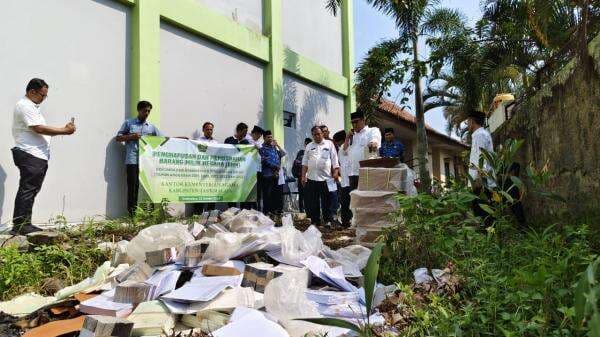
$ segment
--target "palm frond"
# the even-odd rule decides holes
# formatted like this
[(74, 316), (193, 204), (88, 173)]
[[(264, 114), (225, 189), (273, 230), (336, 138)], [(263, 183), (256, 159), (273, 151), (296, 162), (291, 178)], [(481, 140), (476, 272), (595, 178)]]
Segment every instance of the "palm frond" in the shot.
[(325, 5), (328, 10), (335, 16), (337, 16), (337, 13), (342, 4), (342, 0), (326, 0), (326, 4)]

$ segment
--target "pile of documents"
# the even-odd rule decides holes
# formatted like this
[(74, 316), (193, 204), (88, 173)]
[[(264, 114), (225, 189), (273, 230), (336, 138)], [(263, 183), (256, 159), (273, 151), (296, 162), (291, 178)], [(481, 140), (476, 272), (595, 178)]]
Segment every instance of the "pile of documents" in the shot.
[[(79, 283), (59, 291), (53, 299), (67, 299), (82, 293), (93, 293), (98, 295), (81, 301), (75, 309), (87, 317), (80, 336), (151, 336), (170, 335), (184, 331), (199, 332), (218, 337), (251, 336), (294, 337), (313, 332), (333, 337), (345, 335), (349, 330), (300, 322), (296, 318), (335, 317), (362, 324), (366, 314), (364, 291), (356, 280), (365, 265), (370, 249), (362, 247), (344, 248), (334, 251), (323, 245), (320, 232), (314, 226), (303, 232), (294, 228), (290, 215), (285, 215), (282, 227), (276, 227), (273, 221), (259, 212), (232, 208), (224, 212), (204, 213), (200, 222), (190, 225), (171, 223), (152, 226), (144, 229), (132, 240), (119, 242), (113, 250), (113, 259), (100, 266), (94, 275)], [(372, 203), (389, 202), (387, 195), (376, 194)]]
[(382, 168), (368, 167), (360, 168), (359, 173), (359, 182), (358, 189), (351, 192), (351, 200), (350, 205), (353, 215), (352, 224), (356, 229), (356, 242), (367, 247), (372, 247), (384, 229), (392, 226), (395, 222), (394, 215), (398, 209), (398, 205), (396, 197), (399, 192), (407, 194), (412, 194), (414, 189), (413, 173), (405, 164), (401, 164), (397, 167), (391, 168)]

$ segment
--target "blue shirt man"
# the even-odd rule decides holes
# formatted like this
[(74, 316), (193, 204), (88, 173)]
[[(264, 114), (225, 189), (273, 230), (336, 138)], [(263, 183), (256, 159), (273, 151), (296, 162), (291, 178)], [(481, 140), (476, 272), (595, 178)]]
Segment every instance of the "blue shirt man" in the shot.
[(162, 134), (157, 127), (147, 121), (146, 119), (142, 120), (138, 117), (126, 120), (122, 125), (117, 134), (119, 136), (131, 136), (130, 140), (125, 140), (125, 165), (138, 165), (139, 160), (138, 155), (138, 144), (140, 136), (162, 136)]
[(279, 176), (279, 170), (281, 166), (281, 158), (285, 155), (285, 151), (279, 147), (273, 137), (271, 132), (267, 130), (264, 134), (264, 143), (260, 149), (259, 148), (259, 153), (261, 157), (261, 163), (262, 173), (263, 177), (268, 177)]
[(155, 136), (163, 136), (160, 132), (154, 125), (150, 124), (147, 120), (152, 108), (151, 102), (141, 101), (137, 105), (138, 117), (126, 120), (118, 131), (116, 138), (116, 142), (125, 142), (125, 159), (127, 178), (128, 195), (127, 202), (127, 207), (130, 215), (133, 216), (137, 205), (139, 184), (139, 169), (138, 142), (141, 137), (146, 135)]
[(379, 152), (380, 156), (386, 158), (398, 158), (403, 162), (404, 145), (399, 141), (394, 138), (394, 132), (392, 128), (386, 128), (384, 131), (384, 135), (385, 139), (382, 143)]
[(283, 195), (278, 188), (279, 177), (281, 166), (281, 158), (287, 154), (277, 143), (274, 139), (271, 130), (266, 130), (263, 134), (264, 143), (263, 144), (259, 151), (261, 158), (262, 173), (261, 186), (263, 201), (263, 213), (267, 214), (279, 212), (281, 211), (280, 206), (283, 205)]

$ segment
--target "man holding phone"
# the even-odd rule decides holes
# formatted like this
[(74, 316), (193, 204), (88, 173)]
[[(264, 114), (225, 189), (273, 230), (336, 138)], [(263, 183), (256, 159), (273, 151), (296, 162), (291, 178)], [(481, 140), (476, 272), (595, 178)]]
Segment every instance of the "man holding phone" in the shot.
[[(358, 110), (350, 115), (351, 119), (352, 129), (347, 133), (346, 140), (342, 146), (341, 151), (348, 159), (348, 178), (349, 186), (348, 193), (358, 188), (360, 161), (367, 159), (365, 153), (377, 153), (381, 143), (381, 131), (376, 127), (369, 127), (366, 123), (364, 113)], [(349, 203), (342, 206), (342, 214), (346, 214), (349, 216), (343, 222), (343, 226), (349, 226), (352, 217), (352, 213), (349, 208)]]
[(124, 122), (117, 134), (116, 139), (117, 142), (125, 142), (125, 160), (127, 176), (127, 207), (130, 217), (134, 215), (135, 209), (137, 204), (139, 185), (139, 170), (138, 141), (143, 136), (162, 136), (159, 130), (152, 124), (146, 121), (152, 109), (152, 104), (147, 101), (140, 101), (137, 105), (138, 117), (129, 119)]
[(26, 88), (26, 95), (17, 102), (14, 111), (12, 131), (16, 146), (12, 148), (13, 159), (20, 172), (19, 188), (15, 200), (13, 219), (13, 227), (11, 235), (24, 234), (43, 230), (31, 224), (32, 211), (35, 198), (41, 189), (47, 171), (50, 154), (50, 140), (52, 136), (73, 134), (76, 129), (73, 119), (63, 127), (55, 127), (47, 126), (44, 116), (40, 113), (40, 105), (48, 96), (49, 85), (42, 79), (35, 78), (30, 80)]

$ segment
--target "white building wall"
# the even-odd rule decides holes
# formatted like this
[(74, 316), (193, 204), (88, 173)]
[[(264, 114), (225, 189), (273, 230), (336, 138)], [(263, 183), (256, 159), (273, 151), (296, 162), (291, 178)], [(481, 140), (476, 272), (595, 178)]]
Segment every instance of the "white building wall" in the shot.
[(241, 24), (242, 25), (258, 33), (262, 33), (262, 0), (196, 0), (196, 2), (206, 6)]
[(326, 90), (307, 83), (289, 75), (284, 75), (284, 111), (291, 112), (296, 114), (296, 129), (285, 127), (285, 147), (288, 152), (288, 157), (286, 160), (286, 166), (290, 169), (296, 154), (300, 149), (304, 147), (304, 138), (311, 138), (310, 129), (315, 125), (326, 124), (331, 132), (331, 137), (336, 132), (344, 128), (344, 103), (343, 98)]
[(193, 35), (167, 24), (163, 23), (161, 29), (161, 130), (169, 136), (191, 136), (195, 129), (200, 129), (205, 121), (212, 121), (215, 125), (214, 137), (221, 142), (227, 137), (232, 135), (238, 122), (246, 122), (251, 129), (254, 124), (263, 125), (263, 66), (213, 43)]
[(78, 221), (84, 217), (98, 215), (119, 216), (125, 212), (125, 171), (123, 163), (123, 148), (112, 139), (129, 111), (129, 29), (130, 13), (126, 7), (111, 0), (80, 1), (62, 0), (4, 0), (0, 12), (0, 84), (2, 115), (0, 126), (0, 223), (6, 223), (11, 221), (19, 174), (13, 163), (10, 149), (14, 144), (11, 132), (13, 108), (17, 100), (24, 95), (27, 82), (34, 77), (44, 78), (50, 85), (48, 98), (42, 105), (42, 111), (49, 125), (62, 126), (73, 116), (78, 127), (76, 135), (53, 137), (49, 168), (43, 187), (36, 200), (33, 212), (33, 222), (45, 223), (63, 212), (69, 221)]
[(329, 69), (342, 74), (342, 47), (341, 16), (339, 12), (335, 17), (325, 7), (325, 1), (319, 0), (282, 0), (282, 37), (284, 45), (297, 52), (315, 61)]

